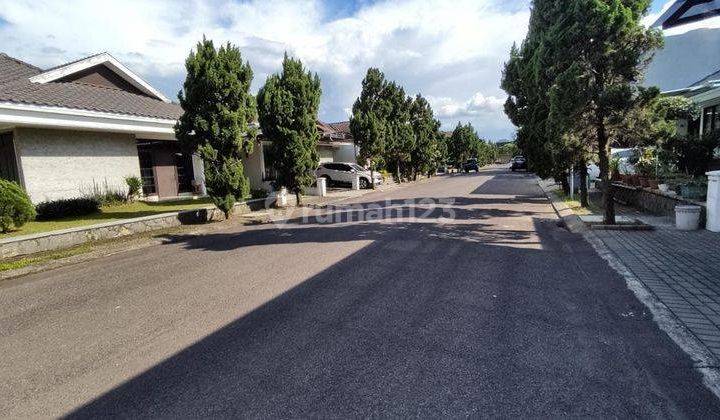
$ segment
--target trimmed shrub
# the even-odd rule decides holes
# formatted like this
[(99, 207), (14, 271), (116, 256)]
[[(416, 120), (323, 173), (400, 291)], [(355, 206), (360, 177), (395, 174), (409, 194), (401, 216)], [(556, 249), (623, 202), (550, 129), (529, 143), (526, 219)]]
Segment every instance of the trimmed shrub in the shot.
[(0, 232), (7, 232), (12, 228), (18, 229), (24, 225), (27, 221), (32, 220), (35, 216), (35, 210), (29, 198), (23, 189), (17, 183), (0, 179)]
[(37, 215), (36, 220), (53, 220), (71, 217), (82, 216), (99, 212), (101, 203), (96, 197), (85, 197), (81, 198), (63, 199), (42, 202), (36, 206)]

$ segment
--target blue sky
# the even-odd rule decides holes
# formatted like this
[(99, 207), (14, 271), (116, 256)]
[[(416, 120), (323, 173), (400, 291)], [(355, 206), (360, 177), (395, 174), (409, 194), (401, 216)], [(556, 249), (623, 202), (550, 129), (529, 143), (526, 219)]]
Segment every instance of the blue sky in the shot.
[[(109, 0), (105, 1), (77, 0), (71, 4), (52, 0), (0, 0), (0, 51), (42, 67), (52, 66), (106, 50), (172, 98), (176, 98), (184, 77), (184, 58), (203, 34), (219, 43), (229, 41), (238, 45), (255, 72), (252, 90), (256, 92), (269, 74), (278, 71), (285, 51), (301, 60), (321, 77), (323, 91), (320, 118), (326, 121), (344, 121), (360, 89), (360, 83), (367, 68), (373, 65), (405, 87), (408, 94), (420, 93), (428, 98), (445, 129), (450, 129), (459, 121), (472, 123), (482, 137), (496, 140), (512, 136), (514, 130), (501, 109), (506, 95), (499, 87), (502, 65), (513, 42), (520, 42), (525, 36), (529, 14), (529, 0), (356, 0), (352, 1), (244, 0)], [(666, 2), (654, 0), (651, 13), (657, 14)]]

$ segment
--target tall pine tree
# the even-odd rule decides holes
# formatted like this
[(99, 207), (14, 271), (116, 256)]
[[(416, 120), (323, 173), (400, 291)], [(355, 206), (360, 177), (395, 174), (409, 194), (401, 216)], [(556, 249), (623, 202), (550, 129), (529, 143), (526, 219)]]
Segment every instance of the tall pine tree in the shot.
[[(362, 82), (362, 88), (360, 96), (354, 103), (350, 120), (350, 129), (356, 144), (359, 148), (359, 158), (361, 162), (368, 164), (371, 172), (371, 178), (374, 179), (374, 172), (382, 165), (387, 141), (386, 123), (387, 107), (383, 98), (384, 90), (387, 83), (383, 73), (375, 68), (369, 68)], [(371, 187), (375, 188), (374, 181)]]
[(317, 122), (321, 91), (320, 80), (318, 76), (307, 71), (299, 60), (289, 58), (286, 53), (283, 61), (281, 73), (269, 76), (265, 84), (258, 93), (259, 123), (264, 136), (271, 140), (269, 151), (269, 159), (277, 174), (276, 188), (285, 187), (296, 195), (297, 204), (301, 205), (302, 190), (313, 183), (319, 162), (317, 147), (319, 137)]
[(434, 118), (433, 111), (430, 105), (425, 98), (418, 94), (412, 103), (410, 113), (410, 119), (414, 137), (414, 148), (411, 153), (411, 160), (413, 171), (413, 179), (419, 173), (431, 175), (437, 167), (438, 163), (438, 145), (440, 122)]
[(555, 82), (549, 92), (550, 103), (549, 124), (561, 133), (566, 134), (579, 131), (584, 126), (592, 127), (591, 145), (597, 149), (603, 198), (604, 223), (615, 224), (613, 192), (610, 182), (609, 159), (613, 121), (620, 120), (641, 101), (646, 99), (637, 85), (641, 80), (643, 69), (652, 57), (652, 52), (663, 44), (659, 32), (645, 28), (640, 21), (649, 8), (649, 0), (572, 0), (566, 2), (559, 19), (553, 22), (548, 37), (552, 46), (553, 71), (556, 75)]
[(216, 50), (212, 41), (204, 38), (190, 54), (186, 60), (187, 75), (182, 90), (178, 95), (180, 104), (184, 111), (175, 127), (176, 136), (183, 147), (193, 153), (197, 153), (203, 159), (205, 179), (208, 194), (216, 205), (228, 218), (236, 201), (244, 198), (249, 192), (249, 183), (243, 172), (242, 154), (252, 152), (254, 133), (247, 125), (254, 120), (256, 115), (255, 101), (249, 90), (253, 75), (249, 62), (243, 63), (239, 48), (228, 43)]

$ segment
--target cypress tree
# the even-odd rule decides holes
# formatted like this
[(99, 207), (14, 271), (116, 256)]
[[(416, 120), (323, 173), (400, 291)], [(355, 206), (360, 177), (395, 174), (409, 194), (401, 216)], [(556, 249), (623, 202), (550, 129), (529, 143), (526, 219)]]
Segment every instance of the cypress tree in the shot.
[(269, 151), (269, 159), (277, 173), (276, 188), (285, 187), (296, 195), (298, 205), (301, 205), (302, 190), (312, 184), (315, 179), (315, 171), (320, 163), (317, 148), (319, 137), (317, 122), (321, 91), (320, 80), (317, 74), (312, 74), (304, 68), (300, 61), (289, 57), (285, 54), (280, 74), (275, 74), (268, 77), (265, 84), (258, 93), (258, 103), (259, 121), (262, 132), (272, 142)]
[(182, 89), (177, 96), (184, 111), (175, 127), (176, 137), (185, 149), (197, 154), (203, 159), (205, 180), (208, 194), (220, 210), (229, 218), (235, 202), (247, 196), (249, 192), (249, 183), (243, 172), (242, 154), (252, 152), (254, 133), (247, 125), (254, 120), (256, 115), (255, 101), (249, 90), (253, 75), (249, 62), (243, 63), (239, 49), (229, 43), (216, 50), (212, 41), (204, 38), (186, 58), (187, 76)]
[[(374, 179), (374, 173), (383, 163), (386, 144), (386, 108), (383, 98), (384, 90), (387, 83), (383, 73), (375, 68), (369, 68), (362, 82), (362, 89), (360, 95), (353, 105), (350, 121), (350, 129), (356, 144), (359, 148), (359, 159), (369, 165), (372, 179)], [(374, 181), (371, 188), (375, 188)]]

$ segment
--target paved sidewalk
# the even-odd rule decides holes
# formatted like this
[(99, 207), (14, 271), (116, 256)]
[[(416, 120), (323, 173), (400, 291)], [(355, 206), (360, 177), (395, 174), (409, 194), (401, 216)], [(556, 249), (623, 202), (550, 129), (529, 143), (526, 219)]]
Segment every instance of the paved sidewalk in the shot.
[(622, 208), (620, 214), (636, 217), (656, 227), (655, 231), (626, 231), (596, 230), (586, 233), (602, 241), (611, 252), (675, 315), (680, 319), (693, 335), (706, 345), (716, 358), (720, 361), (720, 259), (717, 254), (720, 249), (720, 234), (704, 230), (686, 232), (675, 230), (671, 219), (651, 216)]

